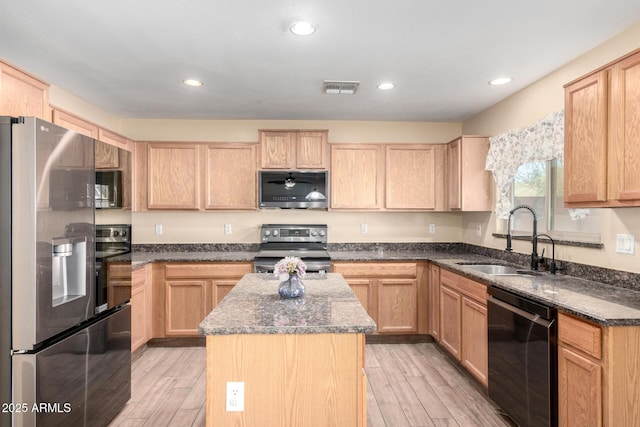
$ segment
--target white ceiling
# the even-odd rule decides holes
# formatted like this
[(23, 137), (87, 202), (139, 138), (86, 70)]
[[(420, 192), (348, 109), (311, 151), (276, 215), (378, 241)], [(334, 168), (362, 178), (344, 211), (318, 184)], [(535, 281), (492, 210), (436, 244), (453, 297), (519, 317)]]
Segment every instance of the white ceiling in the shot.
[[(640, 0), (226, 0), (3, 0), (0, 16), (0, 57), (115, 115), (134, 118), (372, 120), (461, 121), (516, 92), (640, 20)], [(356, 80), (362, 82), (356, 95), (324, 95), (321, 90), (323, 80)], [(288, 32), (289, 24), (302, 18), (317, 24), (317, 34), (301, 38)], [(513, 83), (499, 87), (488, 86), (487, 81), (504, 74), (514, 77)], [(184, 78), (196, 78), (205, 82), (202, 88), (190, 88), (181, 84)], [(388, 79), (398, 86), (392, 91), (379, 91), (375, 85)]]

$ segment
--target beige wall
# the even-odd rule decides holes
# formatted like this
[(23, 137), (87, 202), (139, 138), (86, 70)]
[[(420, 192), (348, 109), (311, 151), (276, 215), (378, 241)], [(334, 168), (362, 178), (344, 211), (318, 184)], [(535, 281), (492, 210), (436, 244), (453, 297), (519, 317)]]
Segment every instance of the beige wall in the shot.
[(353, 142), (364, 143), (442, 143), (450, 141), (461, 134), (461, 123), (401, 122), (339, 121), (286, 120), (123, 120), (123, 132), (129, 137), (135, 140), (188, 141), (243, 142), (258, 142), (258, 129), (329, 129), (329, 142), (336, 143)]
[[(276, 210), (271, 209), (255, 212), (204, 213), (194, 212), (134, 212), (133, 217), (134, 230), (133, 243), (260, 243), (260, 225), (270, 223), (312, 223), (328, 224), (328, 239), (329, 243), (348, 242), (458, 242), (461, 238), (461, 225), (460, 214), (452, 213), (433, 213), (333, 212), (314, 210)], [(155, 235), (155, 224), (162, 224), (163, 232), (161, 236)], [(224, 224), (231, 224), (232, 234), (224, 235)], [(428, 231), (430, 224), (436, 224), (436, 232), (432, 235)], [(360, 232), (362, 224), (367, 224), (368, 233), (364, 234)]]
[[(640, 48), (640, 21), (632, 27), (535, 83), (463, 123), (463, 133), (496, 135), (512, 129), (529, 126), (547, 114), (564, 109), (564, 94), (563, 85), (631, 51)], [(640, 241), (635, 255), (616, 254), (615, 249), (616, 234), (632, 234), (640, 240), (640, 208), (601, 209), (601, 238), (605, 249), (599, 250), (569, 247), (556, 247), (556, 255), (559, 259), (640, 273)], [(462, 216), (462, 241), (500, 249), (505, 248), (505, 240), (490, 237), (500, 225), (492, 214), (467, 213)], [(528, 253), (531, 249), (530, 243), (514, 242), (514, 248), (517, 252)], [(482, 236), (478, 237), (476, 233), (476, 225), (482, 225)], [(549, 247), (545, 253), (551, 253)]]

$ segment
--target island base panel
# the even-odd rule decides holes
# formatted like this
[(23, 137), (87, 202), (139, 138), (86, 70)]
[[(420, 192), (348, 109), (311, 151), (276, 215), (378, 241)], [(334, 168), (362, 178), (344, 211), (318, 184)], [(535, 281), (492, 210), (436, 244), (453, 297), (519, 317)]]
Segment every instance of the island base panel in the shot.
[[(206, 337), (207, 353), (207, 373), (206, 414), (207, 426), (275, 426), (366, 426), (366, 378), (364, 372), (365, 334), (266, 334), (262, 335), (210, 335)], [(244, 382), (244, 412), (226, 412), (226, 382)]]

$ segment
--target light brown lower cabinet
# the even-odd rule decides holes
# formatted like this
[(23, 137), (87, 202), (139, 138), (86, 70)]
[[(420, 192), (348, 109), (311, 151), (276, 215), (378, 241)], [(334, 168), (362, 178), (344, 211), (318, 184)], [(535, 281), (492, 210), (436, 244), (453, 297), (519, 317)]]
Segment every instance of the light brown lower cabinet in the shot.
[(613, 326), (605, 327), (559, 312), (558, 319), (558, 394), (559, 427), (581, 426), (628, 427), (640, 425), (640, 326)]
[(447, 270), (440, 269), (440, 287), (439, 300), (440, 306), (439, 329), (441, 346), (450, 353), (475, 377), (486, 387), (487, 386), (488, 364), (487, 312), (486, 295), (486, 285), (472, 280)]
[(342, 274), (372, 319), (377, 323), (377, 334), (427, 334), (428, 315), (427, 310), (427, 273), (426, 262), (365, 262), (337, 261), (332, 264), (333, 271)]
[(440, 308), (440, 267), (434, 264), (429, 263), (428, 266), (429, 271), (428, 276), (428, 310), (427, 310), (429, 321), (428, 333), (437, 341), (440, 341), (440, 322), (439, 318)]
[(232, 262), (228, 263), (216, 262), (192, 262), (190, 263), (165, 263), (164, 268), (164, 298), (155, 300), (164, 302), (164, 307), (157, 312), (164, 316), (163, 331), (159, 331), (158, 337), (192, 337), (199, 336), (198, 325), (235, 285), (244, 274), (252, 272), (252, 264), (248, 262)]
[(151, 265), (146, 265), (133, 271), (129, 262), (126, 263), (110, 263), (107, 268), (107, 285), (108, 301), (110, 306), (114, 305), (114, 301), (121, 301), (129, 298), (131, 309), (131, 352), (135, 351), (147, 342), (152, 337), (152, 291), (150, 273), (151, 275)]
[(132, 271), (131, 278), (131, 297), (130, 301), (131, 307), (131, 348), (132, 352), (136, 350), (146, 343), (149, 339), (151, 334), (151, 317), (150, 313), (151, 307), (149, 303), (151, 290), (147, 285), (148, 268), (145, 267)]

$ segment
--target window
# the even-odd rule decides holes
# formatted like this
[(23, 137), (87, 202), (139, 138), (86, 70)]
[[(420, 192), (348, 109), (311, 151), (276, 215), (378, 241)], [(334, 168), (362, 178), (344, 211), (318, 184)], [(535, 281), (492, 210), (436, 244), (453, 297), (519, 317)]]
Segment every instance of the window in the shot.
[[(552, 237), (564, 240), (572, 240), (592, 242), (599, 242), (600, 215), (598, 209), (567, 209), (563, 207), (564, 169), (563, 161), (556, 159), (546, 161), (527, 163), (519, 167), (516, 172), (513, 185), (513, 207), (524, 204), (534, 208), (538, 221), (538, 233), (549, 233)], [(512, 220), (512, 231), (527, 233), (532, 233), (532, 218), (530, 212), (521, 209), (514, 213)]]

